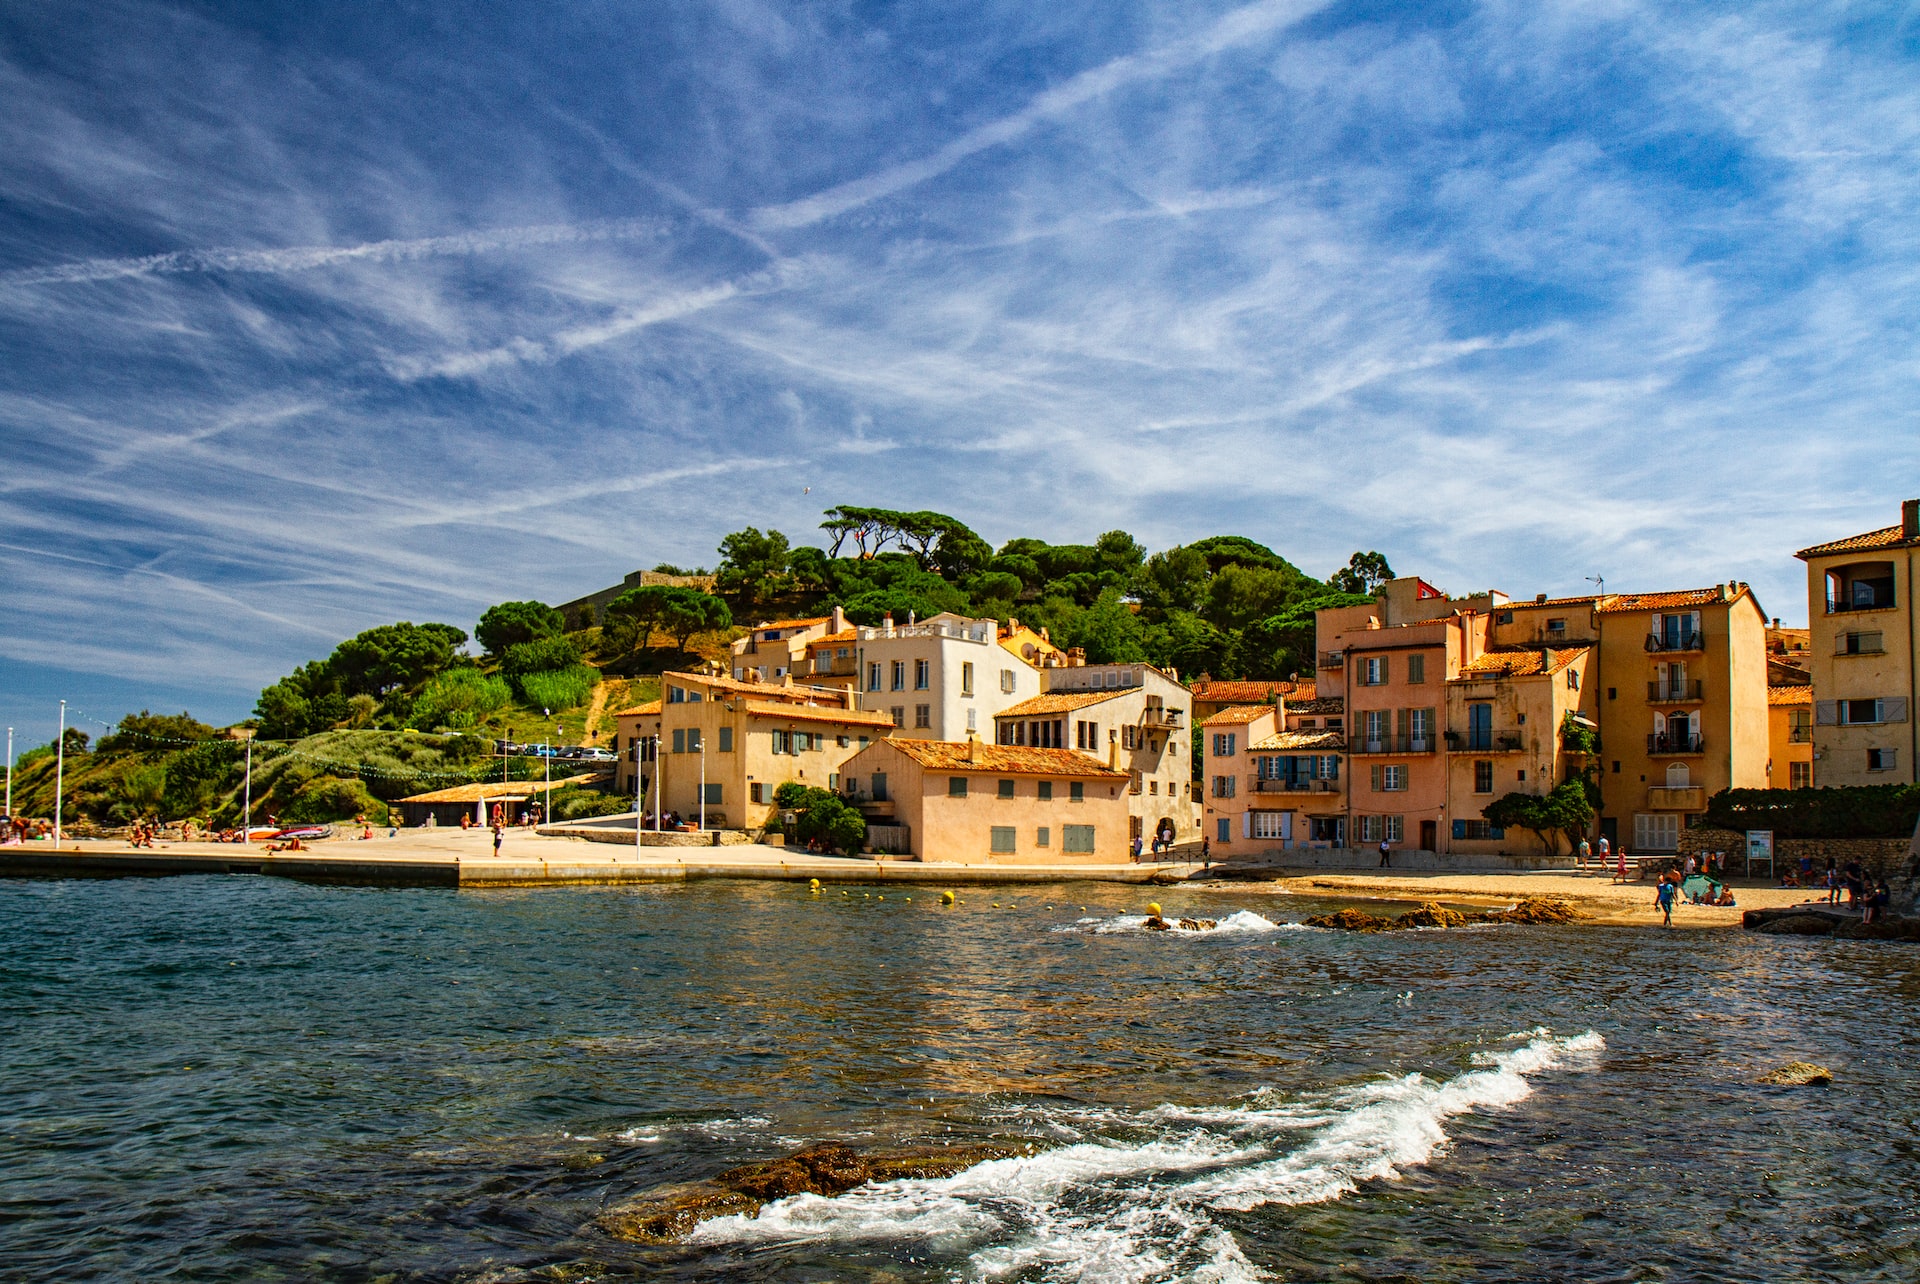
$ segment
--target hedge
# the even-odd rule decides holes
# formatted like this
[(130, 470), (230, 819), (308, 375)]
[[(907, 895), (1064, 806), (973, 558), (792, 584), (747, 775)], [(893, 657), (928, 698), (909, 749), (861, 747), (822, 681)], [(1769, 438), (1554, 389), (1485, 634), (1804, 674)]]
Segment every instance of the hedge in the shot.
[(1920, 786), (1892, 784), (1888, 785), (1798, 789), (1727, 789), (1713, 795), (1697, 825), (1737, 830), (1772, 830), (1777, 838), (1905, 838), (1913, 834), (1920, 819)]

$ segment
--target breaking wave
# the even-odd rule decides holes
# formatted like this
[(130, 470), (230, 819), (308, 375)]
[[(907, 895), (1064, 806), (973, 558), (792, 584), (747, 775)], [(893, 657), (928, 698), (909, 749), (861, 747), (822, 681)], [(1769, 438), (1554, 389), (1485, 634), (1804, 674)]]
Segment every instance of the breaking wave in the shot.
[(1476, 1110), (1509, 1108), (1532, 1094), (1531, 1078), (1549, 1071), (1595, 1069), (1605, 1042), (1594, 1032), (1559, 1038), (1539, 1029), (1507, 1038), (1519, 1046), (1474, 1056), (1472, 1068), (1444, 1081), (1415, 1073), (1289, 1100), (1266, 1089), (1219, 1108), (1164, 1105), (1141, 1113), (1061, 1111), (1060, 1130), (1085, 1139), (1034, 1155), (984, 1162), (948, 1179), (876, 1183), (834, 1198), (804, 1195), (772, 1202), (755, 1215), (715, 1218), (694, 1231), (695, 1242), (917, 1241), (936, 1254), (969, 1253), (969, 1277), (985, 1281), (1015, 1276), (1112, 1284), (1179, 1279), (1221, 1284), (1264, 1277), (1212, 1213), (1271, 1204), (1311, 1204), (1339, 1199), (1369, 1181), (1398, 1179), (1404, 1169), (1426, 1164), (1447, 1144), (1446, 1121)]
[[(1238, 934), (1266, 933), (1291, 930), (1307, 930), (1295, 923), (1276, 923), (1253, 911), (1241, 910), (1219, 919), (1213, 927), (1194, 930), (1176, 929), (1160, 935), (1171, 937), (1203, 937)], [(1056, 930), (1067, 931), (1091, 931), (1097, 934), (1106, 934), (1145, 931), (1146, 915), (1122, 914), (1108, 918), (1088, 917)], [(1170, 922), (1178, 915), (1168, 914)]]

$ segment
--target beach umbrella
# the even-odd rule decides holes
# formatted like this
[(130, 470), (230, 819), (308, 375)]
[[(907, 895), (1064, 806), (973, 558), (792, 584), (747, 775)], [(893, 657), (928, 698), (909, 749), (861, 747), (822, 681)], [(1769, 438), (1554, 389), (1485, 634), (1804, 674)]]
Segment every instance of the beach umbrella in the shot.
[(1690, 897), (1712, 893), (1717, 895), (1718, 885), (1712, 879), (1700, 874), (1696, 874), (1687, 878), (1682, 885), (1683, 892)]

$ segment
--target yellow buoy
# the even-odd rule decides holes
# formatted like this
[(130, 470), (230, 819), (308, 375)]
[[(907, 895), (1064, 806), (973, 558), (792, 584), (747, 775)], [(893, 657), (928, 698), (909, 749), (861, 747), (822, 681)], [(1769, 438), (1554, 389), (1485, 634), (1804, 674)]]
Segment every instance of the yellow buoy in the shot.
[(878, 900), (884, 900), (884, 894), (882, 894), (877, 897)]
[(997, 902), (993, 902), (992, 905), (993, 908), (999, 908), (1000, 904)]
[(1148, 908), (1149, 915), (1158, 917), (1161, 913), (1161, 906), (1157, 903), (1149, 903)]
[(941, 893), (941, 901), (943, 905), (952, 905), (955, 901), (955, 894), (950, 891), (945, 891)]
[(911, 897), (909, 896), (904, 898), (907, 903), (911, 903)]

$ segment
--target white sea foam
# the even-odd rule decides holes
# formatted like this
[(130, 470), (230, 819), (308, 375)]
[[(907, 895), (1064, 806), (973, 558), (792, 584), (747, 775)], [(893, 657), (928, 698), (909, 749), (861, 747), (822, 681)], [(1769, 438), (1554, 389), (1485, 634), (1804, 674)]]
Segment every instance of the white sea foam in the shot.
[(1080, 1134), (1109, 1134), (1036, 1154), (982, 1162), (950, 1178), (876, 1183), (834, 1198), (799, 1196), (770, 1203), (756, 1215), (716, 1218), (700, 1225), (692, 1239), (709, 1243), (826, 1240), (915, 1242), (940, 1255), (971, 1251), (970, 1274), (981, 1281), (1013, 1277), (1110, 1284), (1180, 1279), (1225, 1284), (1264, 1278), (1212, 1215), (1215, 1210), (1246, 1210), (1265, 1203), (1302, 1204), (1339, 1199), (1369, 1180), (1390, 1180), (1443, 1152), (1447, 1120), (1470, 1111), (1511, 1107), (1533, 1093), (1530, 1077), (1551, 1071), (1593, 1069), (1605, 1043), (1593, 1032), (1562, 1039), (1540, 1029), (1504, 1040), (1505, 1050), (1474, 1055), (1473, 1068), (1445, 1081), (1415, 1073), (1295, 1099), (1265, 1089), (1223, 1106), (1161, 1106), (1142, 1112), (1041, 1108), (1041, 1117)]
[[(1195, 930), (1175, 928), (1163, 934), (1169, 938), (1200, 938), (1224, 935), (1300, 930), (1302, 925), (1291, 923), (1276, 923), (1253, 911), (1240, 910), (1219, 919), (1213, 927)], [(1107, 918), (1082, 918), (1077, 923), (1055, 930), (1072, 931), (1089, 929), (1098, 935), (1145, 931), (1146, 915), (1124, 914)]]

